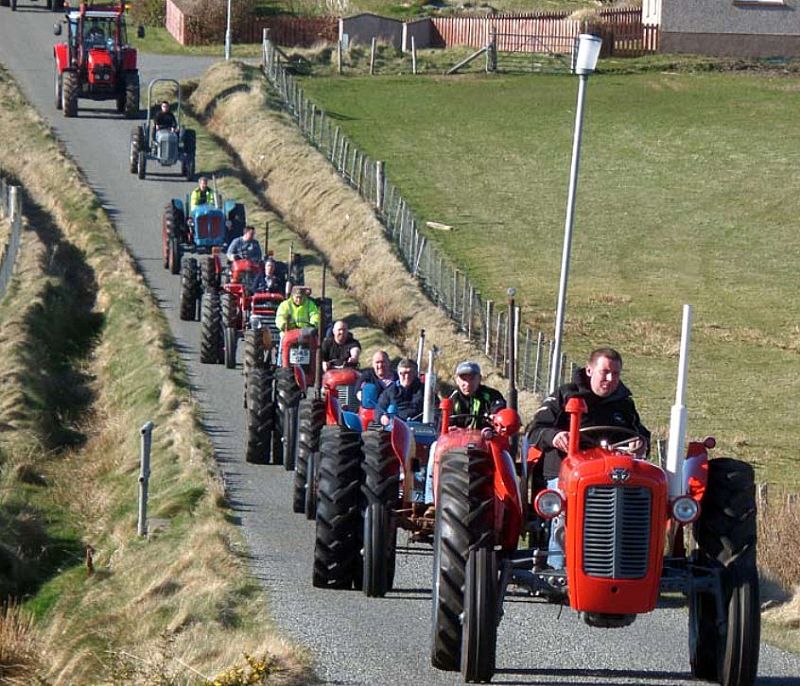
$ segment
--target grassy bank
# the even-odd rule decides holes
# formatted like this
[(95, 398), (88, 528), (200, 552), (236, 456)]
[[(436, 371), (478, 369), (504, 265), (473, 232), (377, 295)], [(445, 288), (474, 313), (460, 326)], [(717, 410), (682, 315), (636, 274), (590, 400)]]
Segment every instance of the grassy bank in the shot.
[[(31, 594), (23, 609), (36, 619), (32, 629), (5, 616), (0, 627), (27, 637), (31, 666), (51, 683), (200, 683), (237, 665), (247, 674), (257, 672), (258, 683), (307, 683), (309, 658), (277, 636), (268, 622), (262, 590), (248, 577), (242, 541), (226, 517), (225, 495), (165, 321), (99, 203), (35, 112), (26, 104), (5, 70), (0, 75), (0, 161), (25, 186), (30, 228), (25, 234), (20, 266), (9, 297), (2, 303), (2, 431), (0, 435), (0, 502), (9, 526), (2, 527), (4, 552), (18, 539), (39, 544), (16, 561), (28, 566), (6, 581), (3, 594)], [(155, 422), (150, 489), (151, 534), (145, 540), (136, 537), (136, 480), (138, 469), (138, 428), (148, 420)], [(259, 659), (246, 666), (244, 652)], [(30, 583), (30, 587), (12, 587), (13, 581)], [(226, 684), (241, 683), (242, 677), (230, 677)], [(85, 554), (90, 547), (91, 575)]]
[[(581, 359), (588, 349), (605, 342), (621, 349), (626, 358), (626, 375), (649, 426), (663, 432), (674, 393), (681, 304), (691, 303), (695, 310), (689, 390), (690, 434), (716, 434), (721, 452), (735, 454), (756, 463), (762, 479), (800, 487), (792, 446), (799, 432), (791, 418), (800, 399), (800, 382), (787, 371), (797, 365), (799, 300), (794, 296), (794, 256), (800, 248), (794, 225), (799, 204), (792, 190), (800, 178), (791, 153), (800, 135), (785, 114), (798, 105), (798, 78), (763, 73), (653, 73), (595, 76), (589, 85), (570, 277), (565, 344), (570, 357)], [(454, 226), (454, 231), (429, 235), (466, 268), (483, 292), (499, 298), (506, 284), (516, 285), (527, 323), (552, 331), (559, 273), (576, 92), (575, 77), (531, 76), (409, 77), (306, 79), (303, 87), (372, 158), (386, 160), (387, 172), (422, 218)]]

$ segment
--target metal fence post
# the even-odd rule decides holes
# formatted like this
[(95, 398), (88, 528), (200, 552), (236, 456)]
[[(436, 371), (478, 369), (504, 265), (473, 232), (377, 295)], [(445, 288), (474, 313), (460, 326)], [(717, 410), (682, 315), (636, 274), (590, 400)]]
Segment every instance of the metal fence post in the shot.
[(537, 346), (534, 369), (533, 390), (534, 394), (538, 391), (538, 387), (543, 353), (543, 348), (544, 334), (540, 331), (537, 337)]
[(486, 319), (485, 342), (485, 355), (489, 358), (491, 347), (491, 325), (493, 313), (493, 306), (494, 304), (492, 300), (487, 300), (486, 305)]
[(376, 168), (376, 208), (379, 212), (383, 212), (383, 197), (384, 185), (383, 181), (384, 169), (384, 162), (379, 160), (375, 162)]
[(141, 441), (139, 487), (139, 508), (137, 532), (139, 536), (147, 536), (147, 511), (148, 485), (150, 473), (150, 455), (152, 439), (152, 433), (154, 426), (153, 421), (149, 421), (140, 428)]

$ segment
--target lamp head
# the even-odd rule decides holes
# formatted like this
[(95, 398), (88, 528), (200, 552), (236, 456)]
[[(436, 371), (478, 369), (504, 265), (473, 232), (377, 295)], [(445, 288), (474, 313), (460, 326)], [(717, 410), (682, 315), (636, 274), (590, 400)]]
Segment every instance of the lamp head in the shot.
[(602, 43), (602, 39), (597, 36), (589, 34), (580, 34), (577, 40), (577, 49), (574, 55), (572, 70), (576, 75), (589, 75), (595, 71)]

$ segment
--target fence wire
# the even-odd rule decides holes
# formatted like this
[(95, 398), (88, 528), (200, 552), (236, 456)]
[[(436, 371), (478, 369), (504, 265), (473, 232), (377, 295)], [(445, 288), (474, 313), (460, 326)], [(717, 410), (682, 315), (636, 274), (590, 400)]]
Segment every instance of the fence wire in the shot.
[(0, 250), (0, 300), (5, 296), (13, 271), (19, 247), (22, 227), (21, 198), (18, 187), (9, 185), (4, 178), (0, 177), (0, 222), (10, 222), (9, 236)]
[[(291, 65), (282, 50), (265, 37), (262, 46), (262, 70), (282, 100), (285, 109), (294, 120), (306, 139), (325, 156), (346, 182), (374, 207), (387, 235), (392, 241), (406, 267), (415, 277), (430, 300), (446, 312), (464, 335), (484, 353), (505, 377), (508, 366), (508, 329), (513, 327), (517, 354), (516, 381), (519, 388), (537, 393), (546, 393), (550, 384), (553, 343), (542, 332), (521, 326), (518, 307), (509, 326), (509, 305), (486, 299), (468, 278), (467, 274), (431, 243), (421, 231), (419, 219), (396, 187), (383, 172), (383, 162), (372, 159), (355, 146), (328, 115), (305, 96), (299, 82), (291, 72)], [(569, 380), (576, 366), (562, 357), (561, 381)]]

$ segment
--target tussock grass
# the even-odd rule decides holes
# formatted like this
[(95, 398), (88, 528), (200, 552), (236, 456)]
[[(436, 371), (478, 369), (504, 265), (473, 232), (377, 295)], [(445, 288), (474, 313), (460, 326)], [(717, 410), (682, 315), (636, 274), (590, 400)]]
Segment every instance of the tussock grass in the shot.
[(39, 655), (38, 638), (32, 617), (23, 611), (15, 603), (11, 602), (4, 606), (0, 606), (0, 682), (9, 686), (28, 686), (36, 683), (36, 674), (39, 668)]
[[(25, 187), (32, 216), (11, 295), (1, 304), (0, 373), (5, 382), (0, 390), (3, 427), (0, 437), (0, 503), (13, 506), (13, 523), (24, 536), (36, 536), (62, 551), (62, 565), (47, 571), (25, 608), (37, 618), (36, 648), (43, 675), (54, 683), (165, 683), (165, 673), (177, 675), (170, 683), (199, 683), (242, 662), (242, 652), (262, 657), (272, 665), (268, 683), (306, 683), (309, 657), (277, 636), (269, 624), (260, 587), (249, 579), (238, 533), (224, 518), (225, 497), (165, 321), (98, 201), (35, 112), (27, 106), (6, 72), (0, 70), (0, 160)], [(165, 518), (145, 541), (136, 537), (136, 475), (138, 468), (138, 429), (147, 419), (155, 422), (152, 458), (151, 508)], [(81, 405), (71, 394), (56, 398), (62, 411), (51, 415), (53, 394), (39, 391), (40, 378), (56, 370), (82, 392)], [(48, 314), (73, 308), (73, 323), (62, 322), (58, 338), (44, 324)], [(84, 565), (83, 548), (92, 547), (93, 574)], [(123, 654), (137, 667), (123, 669)], [(31, 367), (46, 357), (51, 366)], [(0, 526), (4, 544), (7, 529)]]
[[(459, 360), (478, 357), (478, 352), (466, 342), (448, 318), (425, 297), (396, 255), (373, 211), (353, 190), (346, 186), (318, 152), (307, 144), (267, 90), (256, 68), (233, 61), (215, 65), (205, 74), (190, 99), (191, 106), (212, 132), (228, 141), (266, 201), (307, 241), (324, 255), (338, 280), (359, 303), (365, 315), (378, 324), (408, 353), (414, 352), (419, 331), (425, 328), (428, 343), (443, 350), (438, 369), (446, 380)], [(520, 408), (530, 416), (537, 401), (528, 394), (521, 394)], [(506, 382), (494, 375), (488, 363), (484, 365), (488, 382), (503, 389)]]

